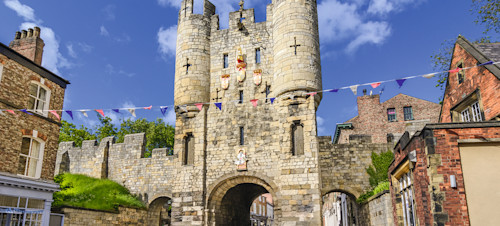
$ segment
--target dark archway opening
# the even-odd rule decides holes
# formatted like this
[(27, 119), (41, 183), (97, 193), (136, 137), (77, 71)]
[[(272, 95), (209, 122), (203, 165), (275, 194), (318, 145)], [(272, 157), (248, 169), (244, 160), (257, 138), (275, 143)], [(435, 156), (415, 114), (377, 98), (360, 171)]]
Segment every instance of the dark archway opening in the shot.
[(334, 191), (336, 192), (331, 192), (323, 196), (323, 210), (322, 214), (324, 226), (350, 226), (359, 225), (359, 221), (358, 206), (355, 196), (351, 194), (338, 191)]
[(66, 172), (70, 172), (70, 161), (69, 154), (70, 153), (66, 152), (62, 155), (62, 157), (59, 170), (59, 174), (61, 174)]
[(148, 213), (149, 217), (148, 218), (149, 220), (148, 225), (157, 225), (162, 226), (167, 225), (171, 225), (171, 215), (172, 201), (170, 198), (166, 197), (160, 197), (151, 202), (149, 206)]
[(250, 209), (254, 200), (261, 195), (269, 192), (263, 187), (259, 185), (250, 183), (243, 183), (235, 186), (228, 190), (222, 199), (220, 209), (216, 209), (217, 214), (216, 225), (247, 226), (251, 226), (250, 215)]

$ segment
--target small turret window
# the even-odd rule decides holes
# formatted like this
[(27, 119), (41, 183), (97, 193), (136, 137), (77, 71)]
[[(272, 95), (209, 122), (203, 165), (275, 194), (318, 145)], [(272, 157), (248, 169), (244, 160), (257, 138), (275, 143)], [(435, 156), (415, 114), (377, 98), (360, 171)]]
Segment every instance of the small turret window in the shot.
[(243, 94), (243, 90), (240, 90), (239, 95), (239, 103), (238, 101), (239, 104), (243, 103), (243, 99), (244, 95)]
[(194, 138), (192, 134), (190, 133), (188, 133), (185, 138), (184, 143), (184, 157), (183, 161), (184, 165), (192, 165), (194, 162)]
[(291, 149), (292, 155), (296, 156), (305, 154), (304, 153), (304, 142), (303, 127), (303, 123), (302, 125), (298, 119), (297, 121), (296, 121), (292, 124), (291, 145)]
[(260, 48), (257, 48), (255, 52), (255, 59), (256, 63), (261, 63), (261, 52)]
[(229, 63), (228, 54), (224, 54), (223, 57), (223, 68), (227, 68), (229, 67)]

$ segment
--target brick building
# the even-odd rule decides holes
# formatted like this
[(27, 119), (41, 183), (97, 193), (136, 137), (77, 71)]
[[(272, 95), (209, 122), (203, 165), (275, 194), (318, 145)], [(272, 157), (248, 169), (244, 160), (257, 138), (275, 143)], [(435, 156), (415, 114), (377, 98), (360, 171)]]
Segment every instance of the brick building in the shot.
[[(405, 133), (395, 146), (395, 159), (389, 169), (394, 219), (397, 225), (496, 225), (500, 220), (499, 209), (500, 195), (498, 191), (500, 174), (497, 168), (500, 157), (500, 122), (498, 122), (500, 109), (499, 105), (500, 71), (498, 65), (491, 64), (457, 72), (449, 73), (440, 117), (440, 123), (427, 125), (413, 136)], [(474, 45), (459, 35), (454, 49), (450, 69), (469, 67), (499, 60), (500, 52), (500, 43)]]
[[(52, 193), (58, 190), (59, 186), (53, 182), (60, 124), (59, 120), (55, 115), (49, 114), (48, 109), (62, 109), (65, 89), (69, 82), (41, 66), (44, 43), (40, 36), (40, 29), (36, 27), (27, 31), (17, 32), (15, 38), (8, 47), (0, 42), (0, 110), (0, 172), (0, 224), (23, 224), (48, 225), (49, 214), (52, 201)], [(7, 112), (13, 109), (25, 109), (26, 113), (19, 111)]]
[(251, 225), (254, 226), (267, 226), (272, 225), (273, 219), (273, 209), (272, 198), (271, 194), (267, 193), (261, 195), (254, 200), (251, 206), (250, 211)]
[(338, 124), (335, 132), (334, 143), (342, 144), (355, 142), (374, 143), (390, 143), (398, 140), (401, 135), (407, 130), (413, 133), (417, 130), (421, 129), (426, 123), (434, 123), (438, 120), (440, 105), (435, 103), (413, 97), (403, 94), (399, 94), (380, 104), (380, 95), (366, 95), (366, 90), (364, 90), (364, 95), (357, 97), (358, 115), (342, 124)]

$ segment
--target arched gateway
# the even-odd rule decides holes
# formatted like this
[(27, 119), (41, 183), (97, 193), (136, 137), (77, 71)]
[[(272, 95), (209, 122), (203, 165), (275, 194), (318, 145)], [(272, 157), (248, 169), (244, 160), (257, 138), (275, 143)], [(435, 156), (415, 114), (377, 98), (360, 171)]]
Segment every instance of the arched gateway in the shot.
[(243, 175), (241, 176), (233, 176), (223, 180), (213, 187), (209, 193), (206, 211), (207, 211), (207, 221), (208, 225), (234, 225), (243, 226), (250, 225), (250, 208), (255, 198), (266, 193), (270, 193), (274, 199), (274, 212), (275, 216), (280, 215), (278, 200), (276, 197), (276, 188), (264, 180), (254, 176)]

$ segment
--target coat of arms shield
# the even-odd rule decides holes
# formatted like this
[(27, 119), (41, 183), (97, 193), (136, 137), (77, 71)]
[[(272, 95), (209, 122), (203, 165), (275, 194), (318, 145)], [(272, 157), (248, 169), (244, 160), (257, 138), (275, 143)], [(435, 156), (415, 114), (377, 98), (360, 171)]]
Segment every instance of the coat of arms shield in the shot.
[(222, 75), (221, 78), (221, 87), (225, 90), (227, 90), (229, 88), (230, 76), (229, 74), (224, 74), (226, 75)]
[(242, 62), (238, 63), (236, 67), (237, 67), (238, 72), (236, 73), (238, 73), (237, 78), (239, 82), (243, 82), (245, 80), (246, 76), (246, 63)]
[(258, 70), (254, 70), (254, 75), (253, 79), (256, 86), (259, 86), (261, 84), (262, 80), (262, 70), (260, 69), (256, 69)]

